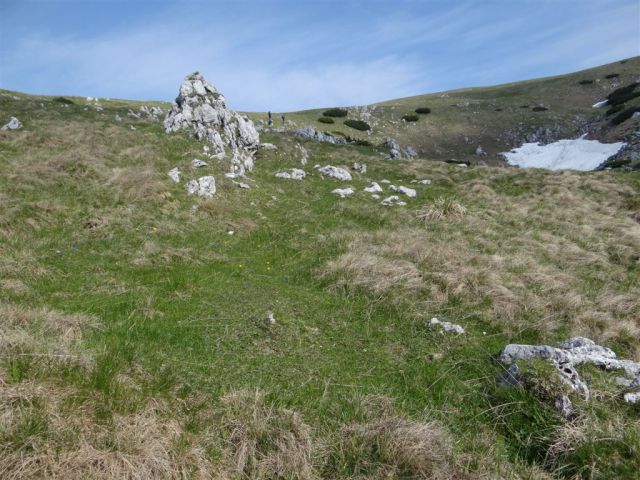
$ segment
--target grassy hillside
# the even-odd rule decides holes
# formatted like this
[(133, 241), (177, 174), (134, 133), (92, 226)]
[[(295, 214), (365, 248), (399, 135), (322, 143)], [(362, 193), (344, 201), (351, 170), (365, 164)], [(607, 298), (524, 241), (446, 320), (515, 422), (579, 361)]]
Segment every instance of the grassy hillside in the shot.
[[(374, 128), (369, 132), (360, 132), (344, 125), (344, 118), (335, 118), (335, 123), (327, 125), (318, 121), (327, 108), (286, 114), (286, 118), (295, 123), (286, 127), (290, 130), (296, 126), (311, 125), (319, 130), (333, 132), (367, 140), (378, 145), (388, 137), (395, 137), (403, 146), (412, 145), (422, 158), (447, 161), (455, 159), (474, 162), (479, 159), (474, 154), (480, 144), (488, 155), (484, 160), (497, 165), (504, 162), (498, 154), (521, 144), (527, 135), (542, 129), (549, 129), (557, 139), (577, 136), (585, 131), (585, 126), (603, 115), (603, 109), (593, 109), (592, 105), (606, 97), (611, 91), (640, 79), (640, 56), (572, 74), (489, 87), (471, 88), (388, 101), (368, 107), (349, 107), (349, 118), (364, 119)], [(418, 122), (406, 122), (401, 119), (421, 107), (430, 109), (431, 113), (419, 115)], [(266, 114), (255, 114), (253, 120), (266, 121)], [(602, 139), (613, 142), (615, 133)], [(534, 111), (537, 106), (547, 110)], [(640, 100), (633, 103), (640, 106)], [(279, 124), (277, 114), (275, 124)]]
[[(25, 126), (20, 130), (0, 132), (0, 478), (328, 478), (332, 479), (397, 478), (636, 478), (640, 461), (640, 407), (624, 403), (615, 376), (587, 367), (579, 369), (593, 391), (590, 401), (571, 395), (577, 414), (571, 421), (561, 418), (550, 399), (562, 388), (543, 364), (531, 366), (534, 389), (504, 389), (496, 383), (504, 368), (494, 358), (506, 343), (555, 343), (572, 335), (585, 335), (614, 349), (621, 357), (640, 361), (640, 173), (586, 173), (459, 166), (419, 161), (386, 161), (374, 147), (300, 142), (289, 131), (263, 133), (260, 140), (277, 144), (278, 150), (261, 150), (247, 191), (225, 176), (227, 161), (215, 161), (196, 171), (189, 166), (192, 158), (201, 158), (202, 144), (181, 134), (166, 135), (158, 122), (127, 117), (127, 109), (139, 109), (140, 102), (101, 101), (102, 112), (83, 98), (59, 99), (0, 92), (0, 121), (15, 114)], [(425, 103), (434, 110), (414, 126), (393, 131), (399, 139), (409, 139), (428, 124), (441, 130), (437, 148), (445, 148), (453, 130), (463, 136), (482, 117), (447, 105), (467, 100), (481, 101), (483, 115), (492, 117), (495, 105), (538, 104), (542, 90), (556, 92), (553, 81), (572, 86), (579, 75), (498, 88), (462, 91), (380, 105), (380, 121)], [(405, 207), (385, 208), (361, 189), (382, 179), (418, 189)], [(190, 197), (166, 175), (178, 165), (186, 180), (212, 173), (219, 190), (213, 200)], [(365, 162), (369, 170), (344, 183), (319, 176), (311, 164), (350, 165)], [(300, 166), (299, 143), (309, 151), (308, 177), (302, 182), (274, 178), (277, 170)], [(433, 316), (465, 326), (466, 335), (446, 335), (425, 325)], [(585, 87), (584, 105), (601, 98), (610, 86), (605, 82)], [(358, 189), (356, 195), (342, 200), (330, 191), (350, 184)], [(591, 110), (565, 102), (560, 115), (581, 114)], [(299, 125), (318, 115), (315, 111), (289, 115)], [(504, 114), (526, 120), (535, 114), (514, 109)], [(638, 59), (615, 67), (627, 76)], [(380, 127), (372, 136), (379, 139), (392, 130)], [(560, 105), (545, 99), (551, 116)], [(432, 185), (410, 184), (414, 179), (431, 179)], [(614, 67), (594, 71), (594, 78)]]

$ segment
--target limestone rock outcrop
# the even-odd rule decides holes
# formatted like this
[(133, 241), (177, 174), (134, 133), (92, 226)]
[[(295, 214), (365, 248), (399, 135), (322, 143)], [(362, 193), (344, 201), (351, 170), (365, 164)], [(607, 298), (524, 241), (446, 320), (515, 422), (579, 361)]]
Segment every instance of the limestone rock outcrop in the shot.
[(230, 172), (240, 176), (253, 169), (253, 157), (260, 143), (258, 133), (252, 121), (247, 117), (228, 109), (225, 97), (198, 72), (194, 72), (186, 77), (180, 87), (179, 94), (163, 122), (166, 133), (189, 129), (198, 140), (205, 141), (213, 146), (214, 155), (221, 159), (230, 154), (231, 158)]

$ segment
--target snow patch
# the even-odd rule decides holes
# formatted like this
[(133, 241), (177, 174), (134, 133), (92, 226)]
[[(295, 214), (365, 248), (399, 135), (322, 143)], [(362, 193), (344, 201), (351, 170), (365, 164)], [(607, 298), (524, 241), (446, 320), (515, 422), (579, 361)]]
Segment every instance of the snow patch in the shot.
[(607, 144), (603, 144), (596, 140), (587, 140), (583, 138), (562, 140), (546, 145), (541, 145), (537, 143), (526, 143), (510, 152), (501, 153), (506, 159), (509, 164), (525, 168), (542, 168), (554, 170), (570, 169), (586, 171), (593, 170), (616, 153), (627, 144), (622, 142)]

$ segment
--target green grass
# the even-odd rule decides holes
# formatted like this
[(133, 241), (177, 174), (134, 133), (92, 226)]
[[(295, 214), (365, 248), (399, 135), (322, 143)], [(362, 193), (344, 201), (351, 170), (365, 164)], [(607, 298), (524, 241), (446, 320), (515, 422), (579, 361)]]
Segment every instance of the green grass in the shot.
[[(38, 307), (100, 319), (100, 324), (69, 345), (51, 336), (52, 345), (10, 346), (0, 362), (2, 379), (16, 389), (42, 384), (56, 395), (28, 394), (11, 408), (25, 415), (13, 425), (2, 424), (0, 466), (7, 469), (21, 452), (40, 453), (46, 444), (59, 451), (75, 450), (73, 437), (55, 418), (81, 418), (116, 435), (122, 421), (147, 412), (150, 400), (160, 403), (154, 418), (180, 422), (182, 440), (170, 448), (188, 450), (191, 441), (203, 445), (207, 460), (216, 465), (229, 461), (235, 421), (257, 434), (256, 459), (276, 449), (278, 431), (306, 431), (304, 426), (289, 425), (288, 409), (297, 413), (313, 434), (313, 471), (325, 478), (349, 478), (393, 472), (396, 478), (419, 476), (415, 462), (396, 447), (403, 428), (434, 424), (454, 440), (439, 460), (454, 475), (515, 478), (601, 476), (608, 468), (620, 478), (632, 478), (638, 453), (637, 410), (607, 395), (579, 407), (593, 431), (609, 422), (625, 428), (609, 432), (616, 439), (599, 443), (592, 432), (575, 449), (549, 453), (562, 422), (544, 399), (527, 390), (500, 390), (495, 382), (503, 368), (493, 358), (507, 342), (552, 342), (585, 330), (633, 358), (640, 349), (637, 336), (623, 328), (638, 312), (639, 273), (631, 254), (640, 242), (632, 219), (634, 194), (640, 186), (638, 174), (586, 174), (459, 167), (427, 162), (389, 162), (381, 159), (375, 147), (304, 143), (312, 163), (350, 166), (355, 161), (367, 163), (368, 172), (347, 183), (359, 191), (353, 198), (339, 199), (329, 193), (342, 184), (311, 173), (302, 183), (277, 179), (274, 172), (296, 166), (298, 140), (290, 134), (263, 133), (261, 140), (278, 144), (278, 150), (259, 153), (250, 191), (239, 190), (224, 174), (224, 161), (195, 173), (187, 165), (203, 146), (181, 134), (164, 135), (160, 124), (131, 119), (125, 113), (140, 104), (103, 100), (104, 112), (97, 112), (80, 97), (65, 105), (50, 97), (0, 96), (0, 116), (16, 115), (25, 128), (0, 134), (0, 276), (0, 303), (24, 308), (27, 320)], [(381, 178), (408, 186), (413, 178), (432, 178), (404, 208), (384, 209), (361, 190)], [(225, 395), (259, 388), (275, 417), (261, 428), (223, 409)], [(364, 254), (371, 255), (391, 279), (397, 266), (420, 273), (416, 291), (401, 280), (379, 290), (366, 281), (356, 283)], [(185, 179), (214, 173), (220, 191), (212, 201), (193, 198), (165, 175), (175, 165), (183, 170)], [(425, 223), (415, 213), (444, 199), (458, 200), (465, 208), (465, 216), (443, 216)], [(371, 396), (390, 398), (395, 405), (390, 423), (377, 423), (363, 412)], [(424, 325), (433, 315), (465, 325), (467, 336), (447, 337)], [(112, 438), (95, 440), (80, 426), (71, 426), (105, 450), (130, 449)], [(435, 96), (429, 122), (453, 121), (453, 110), (441, 114)], [(353, 270), (327, 268), (330, 263), (356, 252)], [(356, 443), (347, 442), (349, 427), (361, 433)], [(545, 284), (563, 274), (557, 293)], [(80, 351), (92, 358), (87, 364), (74, 361)], [(504, 104), (497, 95), (481, 109)], [(274, 312), (276, 325), (265, 322), (268, 311)], [(581, 294), (582, 304), (562, 302)], [(68, 358), (32, 356), (43, 352)]]

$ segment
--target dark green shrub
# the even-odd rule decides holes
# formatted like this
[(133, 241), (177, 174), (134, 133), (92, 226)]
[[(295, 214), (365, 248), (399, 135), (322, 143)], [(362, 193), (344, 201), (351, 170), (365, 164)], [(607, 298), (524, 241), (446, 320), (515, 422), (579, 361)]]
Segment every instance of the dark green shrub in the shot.
[(632, 107), (625, 110), (624, 110), (611, 120), (611, 124), (614, 125), (618, 125), (622, 123), (632, 117), (634, 113), (639, 112), (640, 112), (640, 107)]
[(497, 108), (493, 111), (500, 112), (504, 110), (501, 108)]
[(586, 79), (578, 82), (581, 85), (589, 85), (595, 83), (593, 82), (595, 81)]
[(519, 107), (525, 109), (529, 108), (529, 105), (522, 105)]
[(328, 110), (324, 111), (322, 115), (326, 117), (346, 117), (348, 113), (347, 109), (333, 108)]
[(402, 119), (407, 122), (416, 122), (419, 120), (419, 116), (414, 114), (403, 115)]
[(335, 123), (334, 119), (329, 117), (319, 117), (317, 121), (321, 123), (327, 124), (331, 124)]
[(609, 74), (604, 77), (607, 79), (611, 79), (619, 77), (619, 74), (617, 73), (611, 73), (613, 74)]
[(605, 114), (606, 116), (610, 116), (623, 110), (624, 109), (624, 105), (622, 104), (618, 104), (608, 109), (606, 113)]
[(634, 82), (629, 85), (619, 88), (610, 93), (606, 98), (608, 102), (608, 104), (612, 106), (621, 104), (633, 98), (640, 96), (640, 92), (633, 92), (640, 84), (639, 82)]
[(64, 97), (59, 96), (54, 98), (53, 101), (56, 102), (64, 104), (71, 105), (75, 103), (71, 100)]
[(349, 127), (353, 128), (360, 131), (366, 131), (371, 130), (371, 126), (365, 122), (360, 120), (354, 120), (350, 119), (344, 121), (344, 124)]
[(427, 107), (420, 107), (416, 109), (415, 108), (415, 113), (420, 114), (429, 114), (431, 111), (431, 109)]
[(541, 106), (535, 106), (537, 107), (533, 107), (532, 111), (537, 112), (547, 111), (548, 109), (548, 108)]

